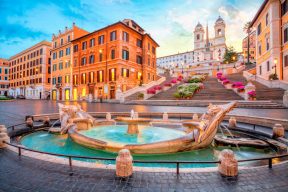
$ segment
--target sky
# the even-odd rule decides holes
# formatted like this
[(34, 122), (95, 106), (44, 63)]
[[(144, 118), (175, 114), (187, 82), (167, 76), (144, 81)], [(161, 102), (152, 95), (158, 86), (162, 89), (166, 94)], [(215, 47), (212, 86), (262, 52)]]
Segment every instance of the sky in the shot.
[(163, 56), (180, 52), (193, 50), (193, 32), (196, 25), (199, 21), (204, 27), (208, 22), (210, 38), (214, 36), (213, 27), (216, 19), (220, 16), (226, 21), (226, 40), (228, 46), (233, 46), (237, 51), (241, 51), (242, 45), (242, 40), (245, 36), (243, 29), (244, 24), (253, 19), (263, 0), (0, 0), (0, 58), (8, 58), (43, 40), (51, 41), (52, 34), (71, 26), (74, 21), (78, 26), (90, 32), (127, 18), (133, 19), (148, 33), (157, 41), (160, 46), (157, 50), (157, 56)]

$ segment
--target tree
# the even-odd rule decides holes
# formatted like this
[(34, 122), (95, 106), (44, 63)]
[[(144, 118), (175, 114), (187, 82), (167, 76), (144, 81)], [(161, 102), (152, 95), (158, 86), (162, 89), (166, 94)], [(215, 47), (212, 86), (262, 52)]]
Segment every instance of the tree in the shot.
[(226, 50), (224, 54), (224, 64), (233, 63), (237, 61), (238, 59), (238, 55), (234, 48), (234, 47), (231, 46), (231, 47), (226, 48)]
[(247, 63), (250, 64), (250, 34), (251, 30), (250, 25), (251, 25), (251, 21), (250, 21), (246, 23), (245, 24), (243, 28), (243, 31), (247, 33)]

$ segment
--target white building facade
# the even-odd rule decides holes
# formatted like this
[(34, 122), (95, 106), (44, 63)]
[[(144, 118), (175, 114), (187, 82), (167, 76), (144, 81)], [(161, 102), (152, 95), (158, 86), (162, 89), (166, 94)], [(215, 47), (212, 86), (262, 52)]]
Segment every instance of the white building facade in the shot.
[(223, 57), (227, 48), (226, 43), (226, 38), (225, 33), (226, 25), (224, 20), (219, 16), (214, 25), (214, 34), (215, 32), (214, 38), (209, 38), (209, 31), (208, 24), (205, 31), (203, 27), (199, 22), (196, 26), (194, 32), (194, 50), (185, 52), (157, 58), (157, 66), (163, 67), (165, 68), (172, 69), (176, 67), (180, 68), (181, 67), (185, 68), (189, 67), (203, 65), (201, 66), (206, 66), (223, 61)]

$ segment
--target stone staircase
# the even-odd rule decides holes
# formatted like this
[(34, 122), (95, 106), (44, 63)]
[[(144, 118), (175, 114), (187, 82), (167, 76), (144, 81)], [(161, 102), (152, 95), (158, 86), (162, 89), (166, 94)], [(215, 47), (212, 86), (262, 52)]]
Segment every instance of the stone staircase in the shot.
[[(255, 85), (256, 89), (256, 100), (268, 100), (281, 101), (283, 100), (284, 90), (279, 88), (270, 88), (256, 81), (251, 82)], [(244, 83), (245, 84), (247, 84), (247, 82), (242, 73), (238, 73), (234, 74), (228, 75), (226, 77), (231, 81), (240, 81)]]
[[(167, 91), (163, 91), (157, 94), (156, 94), (147, 100), (175, 100), (177, 99), (173, 96), (176, 91), (177, 91), (177, 87), (182, 84), (184, 83), (180, 82), (182, 83), (175, 85), (168, 90)], [(172, 78), (169, 78), (171, 79), (166, 82), (170, 82)], [(164, 82), (163, 85), (165, 84)]]
[(225, 88), (222, 84), (218, 82), (217, 78), (211, 77), (207, 77), (207, 79), (203, 82), (204, 84), (204, 89), (203, 89), (199, 92), (193, 95), (192, 100), (225, 100), (223, 101), (230, 100), (243, 100), (243, 98), (241, 97), (232, 90), (228, 89)]

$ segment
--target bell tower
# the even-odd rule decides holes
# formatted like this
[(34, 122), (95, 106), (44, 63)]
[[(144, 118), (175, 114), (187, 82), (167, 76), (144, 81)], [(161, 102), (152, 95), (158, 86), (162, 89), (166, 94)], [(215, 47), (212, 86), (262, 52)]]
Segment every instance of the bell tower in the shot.
[(195, 28), (194, 33), (194, 49), (199, 49), (204, 48), (205, 44), (204, 38), (204, 34), (205, 34), (203, 26), (198, 22), (198, 23)]

